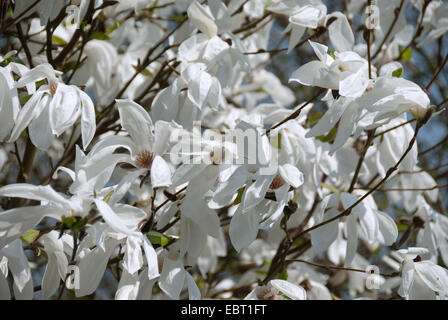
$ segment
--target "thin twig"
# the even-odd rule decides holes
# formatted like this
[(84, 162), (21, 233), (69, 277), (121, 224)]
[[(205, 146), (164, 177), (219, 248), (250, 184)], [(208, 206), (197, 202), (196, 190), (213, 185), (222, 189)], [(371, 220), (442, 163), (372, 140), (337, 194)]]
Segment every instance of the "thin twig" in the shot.
[(395, 15), (394, 19), (391, 24), (386, 34), (378, 48), (374, 55), (373, 54), (372, 60), (376, 58), (377, 56), (381, 51), (383, 46), (386, 42), (399, 18), (400, 14), (404, 4), (404, 0), (401, 0), (399, 7), (395, 9)]
[(375, 136), (375, 129), (368, 131), (367, 136), (368, 134), (368, 137), (358, 161), (356, 169), (349, 188), (347, 192), (350, 193), (352, 192), (358, 179), (358, 176), (362, 167), (366, 154)]
[(309, 228), (300, 233), (298, 236), (301, 236), (325, 225), (338, 220), (345, 216), (350, 215), (353, 209), (374, 192), (389, 179), (392, 175), (398, 168), (398, 167), (411, 150), (415, 144), (417, 136), (421, 128), (429, 119), (431, 115), (431, 112), (428, 112), (426, 116), (422, 119), (417, 122), (414, 134), (406, 150), (399, 160), (396, 163), (396, 164), (387, 171), (385, 177), (379, 181), (376, 185), (350, 206), (339, 214), (332, 218), (324, 221)]
[[(353, 268), (349, 268), (336, 266), (332, 265), (327, 265), (316, 263), (310, 261), (299, 259), (288, 259), (290, 260), (286, 260), (286, 262), (299, 262), (308, 264), (316, 267), (323, 268), (329, 270), (333, 270), (331, 269), (338, 270), (351, 271), (355, 272), (371, 274), (365, 270)], [(380, 273), (376, 275), (379, 275), (385, 277), (394, 277), (398, 275), (399, 274), (386, 274)]]
[(438, 68), (433, 76), (432, 80), (429, 83), (426, 87), (425, 89), (428, 93), (432, 85), (437, 78), (440, 73), (444, 67), (445, 65), (448, 61), (448, 54), (447, 54), (443, 62)]
[(266, 135), (269, 135), (271, 131), (275, 129), (288, 121), (296, 118), (300, 115), (301, 111), (313, 101), (317, 98), (324, 92), (327, 90), (323, 88), (321, 88), (318, 92), (303, 105), (292, 113), (287, 117), (285, 119), (274, 125), (269, 129), (266, 131)]

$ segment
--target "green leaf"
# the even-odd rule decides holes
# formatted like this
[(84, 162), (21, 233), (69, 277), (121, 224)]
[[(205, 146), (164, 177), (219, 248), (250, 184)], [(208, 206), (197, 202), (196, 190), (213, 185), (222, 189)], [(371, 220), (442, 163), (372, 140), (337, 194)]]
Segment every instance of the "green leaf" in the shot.
[(34, 242), (37, 238), (40, 233), (39, 230), (31, 229), (28, 231), (23, 235), (21, 237), (22, 240), (30, 244)]
[(397, 228), (399, 232), (405, 232), (409, 227), (409, 226), (405, 224), (397, 223)]
[(281, 140), (282, 136), (281, 133), (280, 133), (275, 136), (270, 137), (270, 143), (272, 147), (279, 149), (281, 149)]
[(299, 238), (294, 241), (292, 246), (295, 247), (302, 245), (305, 241), (303, 238)]
[[(140, 73), (145, 76), (150, 77), (154, 77), (153, 73), (152, 73), (147, 69), (145, 69), (140, 72)], [(138, 66), (132, 65), (133, 68), (137, 71), (138, 71)]]
[(106, 30), (106, 34), (110, 34), (115, 30), (117, 29), (120, 24), (119, 23), (116, 19), (115, 21), (114, 21), (112, 26), (107, 28)]
[(388, 199), (387, 197), (383, 197), (378, 203), (377, 201), (378, 206), (380, 209), (381, 210), (386, 210), (388, 208), (389, 204)]
[(90, 39), (103, 40), (109, 40), (111, 39), (110, 36), (104, 33), (100, 32), (93, 32), (91, 36), (90, 35)]
[(154, 76), (153, 73), (151, 73), (148, 69), (144, 69), (141, 73), (143, 75), (148, 77), (152, 77)]
[(2, 64), (7, 65), (12, 62), (14, 62), (14, 57), (10, 57), (6, 59), (1, 62)]
[(273, 0), (268, 0), (265, 5), (264, 8), (265, 10), (271, 6), (275, 3)]
[(52, 35), (52, 42), (56, 43), (57, 44), (64, 45), (68, 43), (63, 39), (55, 35)]
[(114, 190), (112, 190), (104, 197), (103, 201), (107, 203), (108, 203), (111, 198), (112, 194), (113, 196)]
[(151, 15), (153, 13), (158, 6), (159, 2), (159, 0), (156, 0), (152, 6), (151, 10), (150, 11)]
[(187, 19), (187, 16), (185, 15), (180, 14), (176, 15), (173, 15), (169, 17), (172, 20), (180, 23)]
[(401, 54), (401, 60), (405, 62), (410, 60), (413, 52), (411, 47), (408, 47), (403, 53), (404, 48), (401, 46), (399, 46), (399, 50)]
[(334, 59), (336, 59), (335, 55), (335, 51), (333, 49), (329, 48), (328, 47), (329, 55)]
[(162, 246), (162, 247), (166, 246), (169, 242), (170, 239), (166, 236), (156, 231), (149, 231), (147, 234), (148, 239), (149, 239), (152, 244), (157, 244)]
[(86, 21), (82, 21), (80, 25), (80, 29), (84, 30), (86, 28), (88, 24), (88, 22)]
[(20, 102), (21, 104), (25, 104), (32, 96), (33, 95), (27, 95), (25, 96), (21, 98), (20, 97)]
[(319, 140), (323, 142), (328, 142), (332, 141), (335, 137), (337, 132), (337, 127), (335, 127), (331, 129), (330, 132), (326, 135), (315, 137)]
[(279, 279), (281, 280), (285, 280), (285, 282), (288, 278), (288, 274), (286, 268), (283, 268), (282, 272), (279, 275)]
[(73, 229), (75, 230), (79, 230), (80, 229), (86, 225), (88, 221), (88, 218), (86, 217), (84, 218), (79, 220), (73, 225)]
[(392, 76), (394, 77), (401, 78), (403, 75), (403, 68), (399, 68), (392, 72)]
[(62, 219), (63, 224), (67, 227), (67, 228), (72, 229), (75, 224), (77, 221), (77, 219), (75, 217), (71, 216), (67, 217), (63, 216)]
[(38, 88), (42, 86), (42, 85), (46, 85), (47, 84), (47, 80), (45, 79), (41, 80), (36, 82), (36, 88)]
[(308, 122), (309, 123), (307, 123), (309, 127), (313, 127), (320, 119), (323, 115), (323, 112), (319, 111), (314, 113), (309, 117)]
[(241, 203), (243, 192), (244, 194), (244, 188), (242, 188), (238, 190), (238, 193), (236, 198), (233, 203), (235, 205), (237, 205)]

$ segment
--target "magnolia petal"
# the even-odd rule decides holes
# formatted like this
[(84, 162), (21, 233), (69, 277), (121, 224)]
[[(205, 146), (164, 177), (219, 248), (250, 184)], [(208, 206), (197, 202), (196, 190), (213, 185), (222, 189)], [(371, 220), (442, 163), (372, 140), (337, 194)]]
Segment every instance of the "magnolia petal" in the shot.
[(59, 72), (54, 70), (52, 66), (48, 63), (42, 63), (30, 70), (24, 74), (23, 75), (15, 85), (16, 89), (25, 86), (31, 82), (35, 82), (43, 79), (46, 78), (51, 82), (56, 82), (57, 81), (56, 74)]
[(196, 1), (194, 1), (188, 8), (187, 12), (189, 19), (201, 32), (205, 34), (210, 38), (212, 38), (217, 35), (217, 27), (212, 16), (207, 12), (205, 8)]
[(293, 284), (287, 281), (283, 280), (275, 279), (277, 280), (271, 280), (270, 282), (273, 287), (277, 289), (290, 298), (294, 300), (306, 300), (307, 295), (305, 289), (300, 286), (296, 285)]
[(260, 218), (256, 210), (250, 210), (247, 212), (243, 213), (240, 208), (238, 208), (231, 220), (229, 232), (231, 242), (234, 248), (239, 252), (244, 248), (248, 247), (256, 238), (258, 233)]
[(95, 292), (104, 274), (110, 257), (114, 249), (118, 243), (118, 241), (114, 239), (108, 239), (105, 244), (105, 251), (101, 247), (97, 247), (92, 250), (87, 249), (82, 258), (77, 265), (78, 269), (75, 269), (75, 293), (76, 297), (86, 296)]
[(11, 131), (14, 125), (14, 113), (13, 102), (11, 94), (7, 81), (2, 73), (0, 71), (0, 141), (3, 141)]
[(149, 115), (143, 107), (129, 99), (117, 99), (116, 101), (119, 111), (121, 124), (123, 128), (127, 130), (133, 140), (136, 144), (138, 146), (145, 150), (152, 152), (151, 148), (152, 144), (153, 132), (153, 124), (151, 119)]
[(329, 109), (322, 117), (316, 125), (312, 127), (312, 128), (306, 135), (306, 137), (314, 137), (322, 135), (328, 132), (334, 127), (341, 117), (346, 109), (348, 105), (348, 99), (340, 98), (332, 103)]
[(244, 192), (242, 202), (241, 204), (244, 212), (253, 208), (263, 200), (269, 187), (273, 180), (274, 176), (263, 175), (258, 177), (257, 177), (256, 181), (247, 187)]
[(38, 91), (32, 95), (30, 99), (28, 100), (20, 111), (15, 120), (15, 124), (8, 142), (13, 142), (17, 140), (23, 131), (30, 123), (36, 115), (35, 112), (37, 105), (40, 103), (43, 93)]
[[(22, 242), (19, 238), (10, 243), (1, 250), (2, 255), (6, 256), (8, 259), (8, 265), (14, 280), (14, 292), (21, 294), (22, 299), (31, 299), (33, 291), (32, 282), (31, 272), (29, 264), (26, 256), (22, 247)], [(31, 284), (31, 297), (28, 296), (30, 295), (29, 288), (29, 284)]]
[(347, 219), (347, 244), (346, 257), (344, 263), (344, 267), (350, 267), (352, 262), (355, 257), (357, 251), (358, 243), (358, 233), (356, 221), (357, 218), (355, 214), (350, 214), (348, 218)]
[(304, 177), (302, 172), (296, 167), (290, 164), (284, 164), (279, 167), (279, 172), (281, 176), (288, 184), (294, 188), (297, 188), (301, 186), (304, 182)]
[(171, 172), (169, 167), (165, 160), (161, 157), (160, 156), (156, 156), (153, 161), (152, 164), (150, 171), (151, 180), (151, 184), (153, 188), (164, 187), (170, 186), (172, 183), (171, 176)]
[(319, 76), (328, 70), (326, 65), (320, 61), (312, 61), (305, 64), (295, 71), (292, 74), (288, 82), (294, 81), (307, 86), (312, 86), (317, 85), (320, 81), (317, 80)]
[(59, 286), (60, 282), (60, 278), (58, 272), (58, 266), (56, 256), (53, 254), (48, 254), (48, 261), (42, 281), (42, 294), (44, 299), (49, 299), (57, 290)]
[(182, 263), (180, 260), (172, 260), (166, 257), (165, 258), (163, 264), (163, 268), (158, 282), (159, 286), (171, 299), (178, 300), (181, 292), (184, 286), (186, 272)]
[(290, 23), (304, 27), (310, 28), (314, 29), (318, 27), (319, 21), (325, 17), (326, 13), (326, 6), (317, 6), (307, 5), (303, 7), (288, 19)]
[(83, 148), (85, 151), (92, 140), (95, 134), (96, 126), (95, 113), (95, 109), (92, 101), (88, 95), (84, 92), (79, 90), (78, 92), (79, 94), (82, 106), (81, 113), (81, 126), (82, 138)]
[(290, 38), (288, 46), (288, 53), (298, 45), (303, 35), (306, 30), (306, 27), (301, 26), (290, 23), (289, 25), (291, 30)]
[[(4, 274), (0, 267), (0, 300), (10, 300), (11, 298), (11, 294), (9, 288), (9, 284), (7, 278), (7, 274)], [(5, 256), (1, 259), (4, 261), (0, 261), (0, 266), (2, 262), (7, 260)], [(6, 261), (5, 265), (7, 263)]]
[(35, 206), (33, 207), (23, 207), (11, 209), (0, 213), (0, 248), (17, 239), (40, 222), (44, 216), (54, 216), (58, 214), (62, 216), (65, 212), (59, 208), (40, 206)]
[(115, 294), (115, 300), (136, 300), (138, 295), (140, 284), (138, 272), (131, 274), (125, 269), (124, 269), (121, 275), (117, 290)]
[(29, 130), (29, 135), (30, 139), (34, 145), (38, 148), (42, 150), (48, 150), (54, 142), (54, 135), (49, 125), (48, 126), (49, 120), (49, 108), (45, 107), (42, 111), (31, 123), (28, 128)]
[(335, 49), (340, 52), (352, 50), (355, 42), (353, 32), (349, 24), (345, 15), (339, 12), (336, 12), (327, 16), (327, 22), (331, 18), (335, 17), (338, 19), (329, 25), (328, 30), (329, 28), (329, 36), (332, 43)]
[(155, 279), (155, 278), (159, 277), (158, 259), (156, 251), (150, 243), (147, 237), (144, 237), (143, 242), (143, 247), (148, 266), (148, 276), (149, 280)]
[(108, 225), (115, 231), (126, 235), (131, 236), (141, 237), (141, 233), (130, 230), (123, 222), (107, 203), (98, 199), (94, 199), (95, 203), (100, 213)]
[(402, 281), (398, 291), (398, 294), (403, 297), (408, 297), (413, 283), (414, 281), (414, 273), (415, 271), (413, 262), (404, 262), (401, 274)]
[(201, 294), (199, 289), (192, 276), (187, 272), (185, 272), (186, 279), (189, 296), (189, 299), (192, 300), (200, 300), (201, 298)]
[(387, 214), (380, 211), (376, 211), (376, 213), (378, 224), (379, 231), (382, 236), (382, 239), (384, 243), (384, 245), (389, 246), (393, 244), (396, 240), (398, 236), (398, 230), (395, 221), (387, 215)]
[(141, 268), (143, 264), (142, 250), (140, 244), (141, 243), (140, 239), (133, 237), (127, 237), (126, 242), (125, 253), (123, 261), (123, 266), (126, 271), (130, 274), (134, 274), (138, 272)]
[[(338, 233), (338, 221), (333, 221), (318, 228), (311, 231), (311, 241), (313, 248), (318, 255), (323, 255), (330, 245), (337, 239)], [(321, 222), (331, 219), (336, 216), (339, 212), (333, 209), (325, 213), (325, 219)]]
[(441, 294), (448, 294), (448, 270), (445, 269), (437, 265), (430, 261), (422, 261), (414, 264), (415, 265), (415, 269), (418, 274), (425, 284), (432, 290)]
[(63, 205), (71, 209), (71, 204), (70, 200), (65, 198), (63, 195), (57, 192), (51, 187), (49, 185), (41, 186), (37, 186), (29, 184), (23, 183), (19, 183), (15, 184), (11, 184), (0, 188), (0, 196), (7, 197), (13, 197), (29, 199), (40, 201), (46, 201), (55, 203)]

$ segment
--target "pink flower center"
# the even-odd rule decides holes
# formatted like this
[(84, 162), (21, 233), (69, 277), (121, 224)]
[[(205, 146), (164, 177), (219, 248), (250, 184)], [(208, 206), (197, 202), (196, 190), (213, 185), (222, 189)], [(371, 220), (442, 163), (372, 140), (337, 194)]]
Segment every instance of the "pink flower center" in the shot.
[(285, 183), (284, 179), (279, 175), (276, 175), (270, 185), (270, 189), (273, 190), (277, 189), (283, 186)]
[(54, 96), (56, 92), (58, 85), (59, 84), (55, 81), (51, 81), (49, 86), (50, 90), (51, 97), (52, 96)]
[(147, 169), (151, 168), (153, 160), (154, 160), (154, 155), (148, 151), (146, 149), (139, 154), (137, 156), (135, 160), (137, 167), (142, 168), (147, 168)]

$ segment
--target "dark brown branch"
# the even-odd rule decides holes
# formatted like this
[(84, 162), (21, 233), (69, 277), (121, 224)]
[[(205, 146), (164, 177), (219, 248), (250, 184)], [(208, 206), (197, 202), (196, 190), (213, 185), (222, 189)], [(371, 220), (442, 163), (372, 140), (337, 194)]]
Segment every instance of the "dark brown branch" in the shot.
[(300, 115), (301, 111), (313, 101), (317, 98), (324, 92), (327, 90), (323, 88), (321, 88), (318, 92), (303, 105), (291, 114), (286, 118), (278, 123), (274, 125), (269, 129), (266, 131), (266, 135), (269, 135), (271, 131), (275, 129), (288, 121), (296, 118)]
[(379, 133), (375, 134), (374, 138), (376, 138), (396, 129), (401, 127), (407, 124), (413, 123), (417, 119), (412, 119), (405, 122), (388, 129), (385, 130)]
[(445, 65), (448, 61), (448, 54), (447, 54), (443, 62), (437, 69), (432, 79), (428, 85), (427, 85), (425, 89), (428, 93), (432, 85), (437, 78), (440, 73), (444, 67)]
[[(353, 268), (349, 268), (331, 265), (326, 265), (313, 262), (305, 260), (299, 259), (289, 259), (291, 260), (286, 260), (286, 262), (299, 262), (308, 264), (316, 267), (323, 268), (329, 270), (333, 270), (331, 269), (337, 270), (352, 271), (354, 272), (367, 273), (366, 270), (359, 269)], [(385, 277), (394, 277), (399, 275), (397, 274), (387, 274), (379, 273), (378, 275)]]
[(383, 46), (386, 42), (398, 20), (402, 9), (404, 4), (404, 0), (401, 0), (399, 7), (395, 9), (395, 15), (394, 19), (391, 24), (386, 34), (372, 58), (372, 60), (376, 58), (377, 56), (381, 51)]
[(414, 134), (406, 150), (399, 160), (396, 163), (396, 164), (387, 171), (385, 177), (380, 181), (371, 189), (349, 207), (343, 211), (339, 214), (332, 218), (315, 225), (305, 230), (298, 235), (299, 237), (314, 230), (332, 222), (341, 219), (342, 217), (350, 215), (353, 208), (360, 204), (363, 200), (379, 189), (392, 175), (398, 168), (398, 167), (411, 150), (415, 144), (417, 136), (421, 128), (429, 119), (431, 115), (431, 112), (428, 112), (426, 116), (422, 119), (417, 122)]
[(365, 144), (362, 152), (359, 158), (356, 169), (349, 188), (347, 192), (350, 193), (352, 192), (358, 179), (358, 176), (362, 167), (366, 154), (375, 136), (375, 129), (368, 131), (367, 136), (368, 134), (367, 140)]
[(446, 142), (448, 141), (448, 135), (446, 135), (443, 139), (434, 145), (423, 151), (418, 154), (418, 156), (421, 156), (426, 154), (432, 151), (441, 146)]

